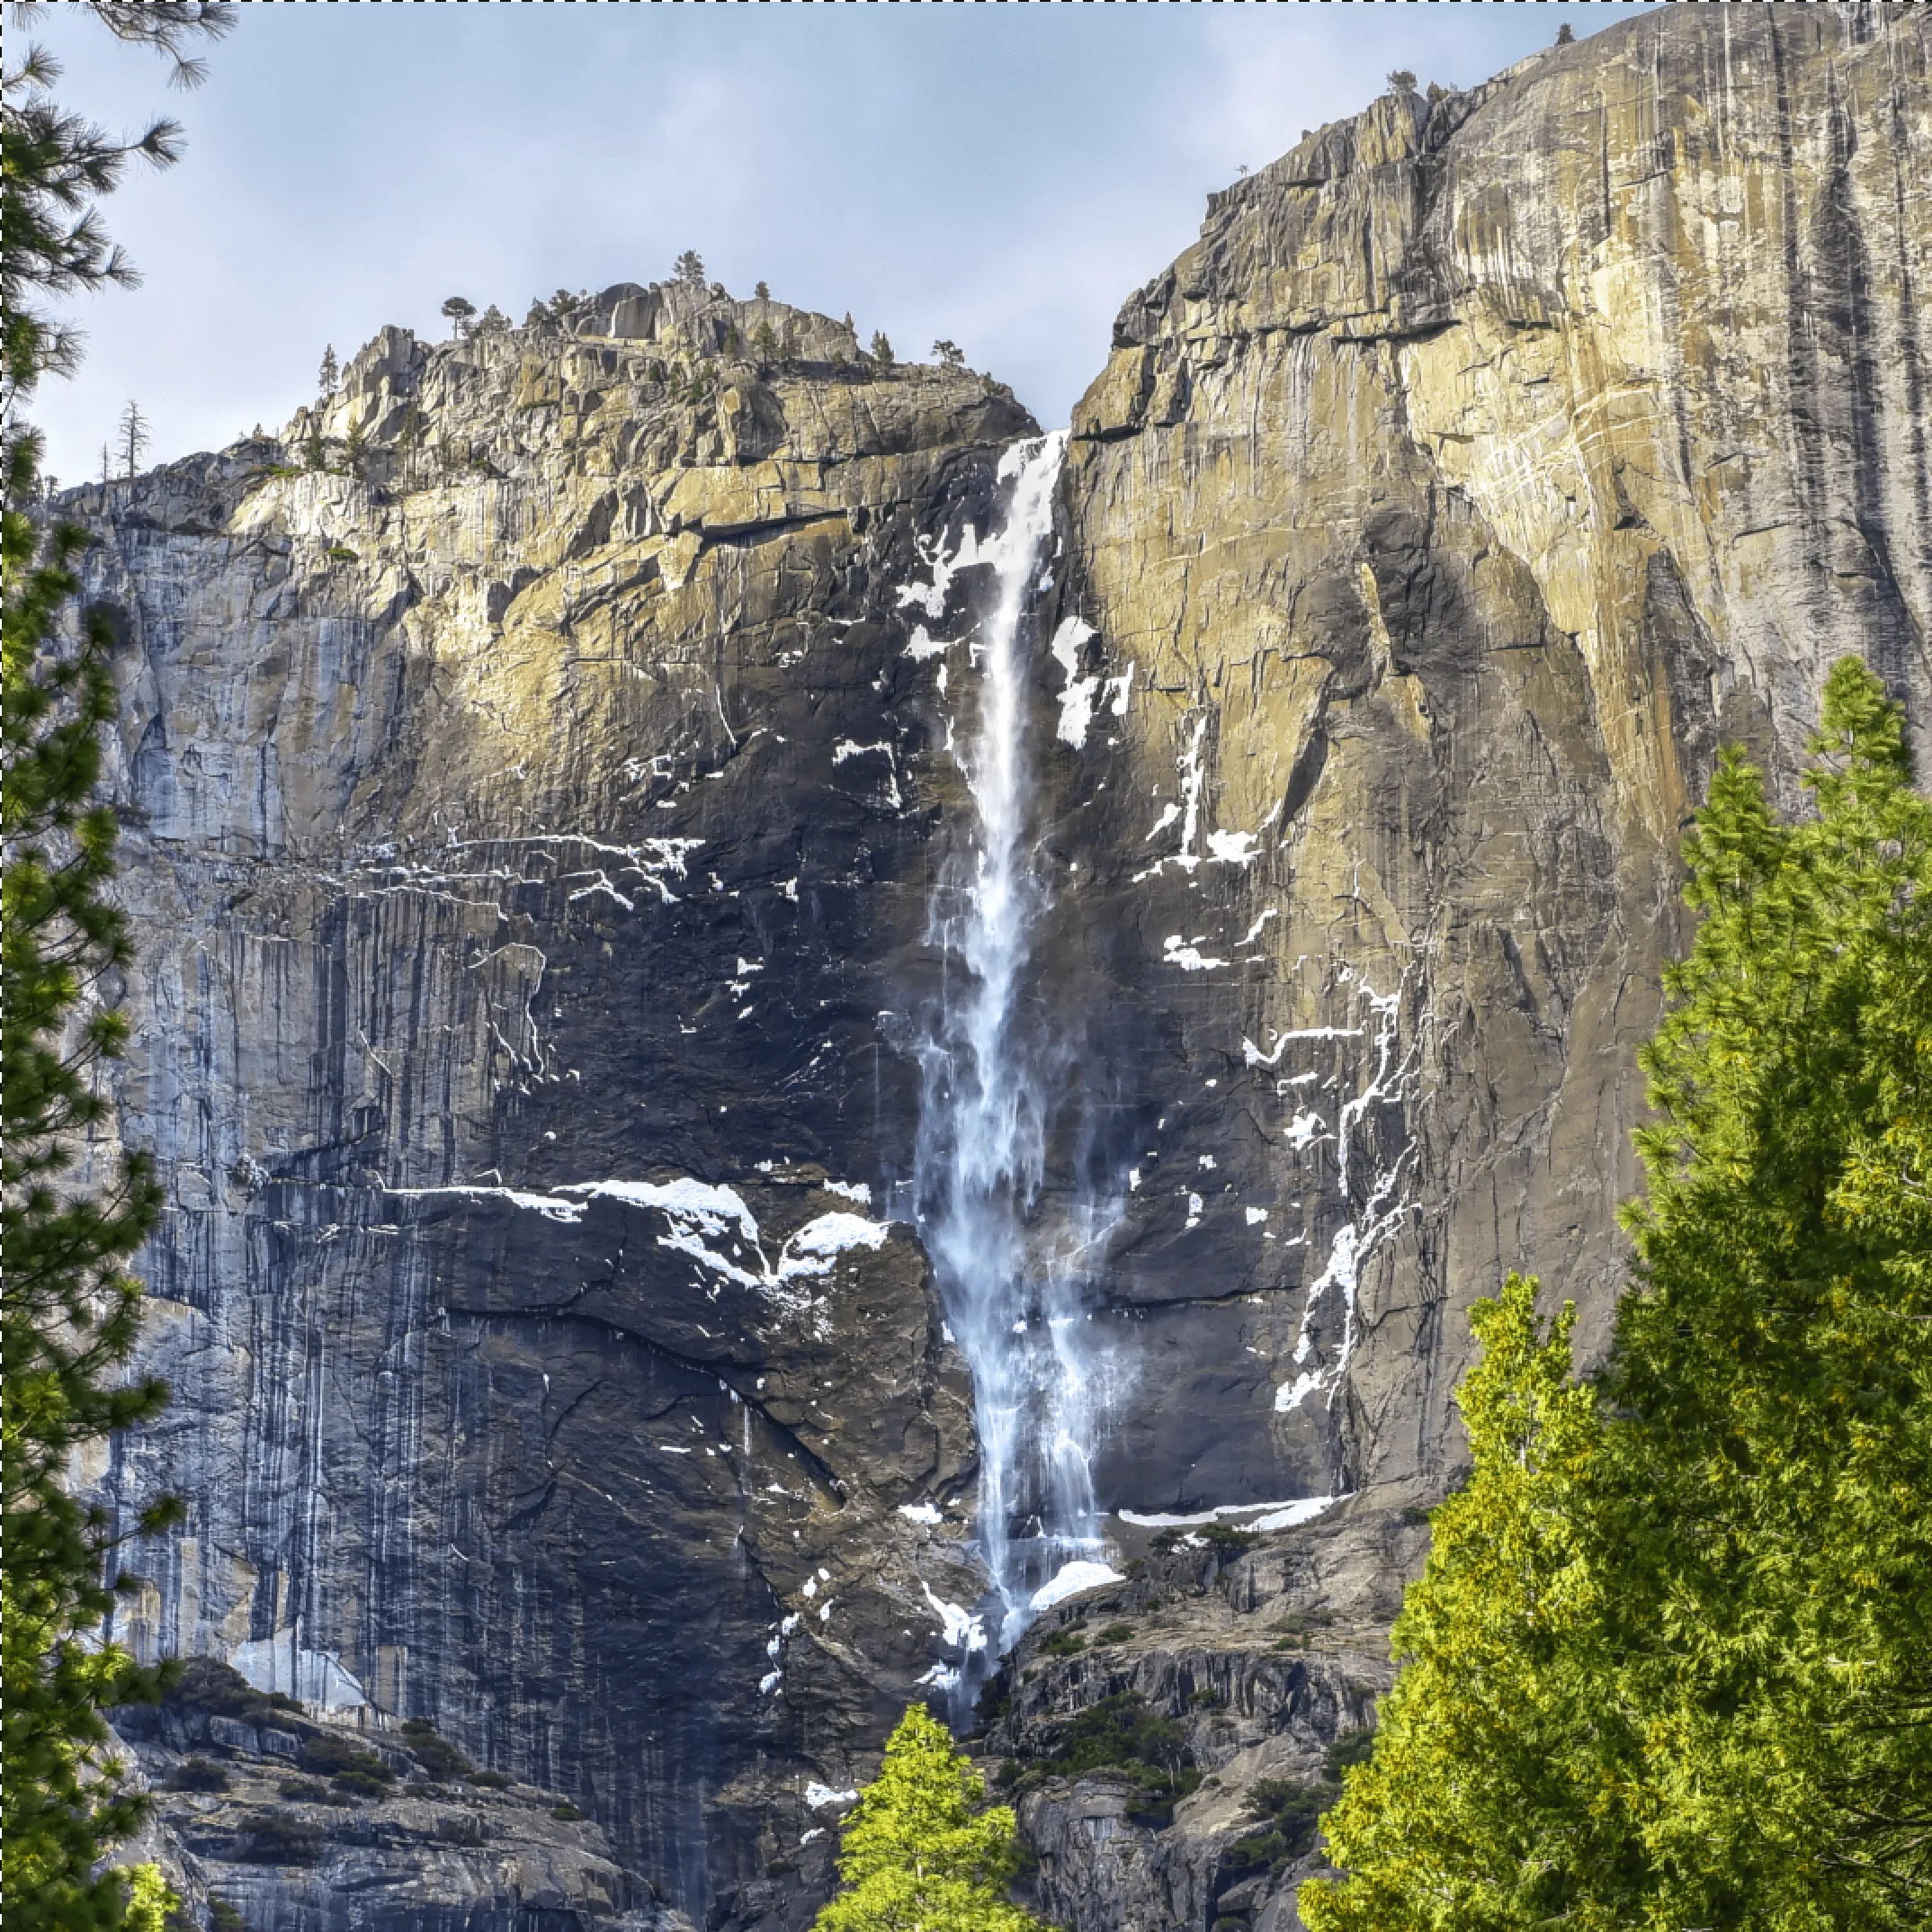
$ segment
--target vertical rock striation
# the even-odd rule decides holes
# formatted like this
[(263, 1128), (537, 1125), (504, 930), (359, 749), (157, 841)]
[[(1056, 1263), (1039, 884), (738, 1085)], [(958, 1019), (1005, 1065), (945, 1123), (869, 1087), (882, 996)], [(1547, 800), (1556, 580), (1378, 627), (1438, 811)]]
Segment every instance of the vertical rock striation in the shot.
[(879, 1043), (899, 958), (921, 944), (920, 855), (934, 807), (912, 793), (895, 586), (919, 564), (915, 539), (987, 498), (999, 447), (1032, 425), (1006, 392), (962, 371), (871, 369), (837, 324), (700, 290), (624, 286), (583, 314), (432, 347), (388, 329), (350, 364), (342, 390), (285, 434), (82, 497), (103, 524), (90, 588), (125, 613), (127, 893), (140, 934), (139, 1035), (120, 1093), (124, 1133), (157, 1152), (173, 1198), (148, 1257), (151, 1351), (178, 1391), (166, 1419), (103, 1476), (118, 1498), (166, 1484), (190, 1498), (187, 1532), (157, 1551), (128, 1634), (143, 1649), (225, 1657), (266, 1688), (368, 1719), (426, 1716), (480, 1763), (565, 1791), (692, 1917), (783, 1909), (808, 1832), (822, 1867), (828, 1808), (935, 1657), (947, 1603), (972, 1601), (970, 1398), (917, 1245), (876, 1190), (910, 1158), (917, 1078)]
[[(368, 1729), (424, 1715), (479, 1762), (573, 1797), (675, 1908), (718, 1926), (799, 1925), (826, 1877), (832, 1821), (903, 1700), (958, 1665), (986, 1579), (971, 1551), (972, 1398), (910, 1221), (923, 1025), (948, 971), (927, 908), (958, 868), (967, 798), (948, 723), (973, 668), (974, 547), (997, 514), (1000, 451), (1033, 426), (1006, 392), (965, 371), (873, 368), (839, 324), (700, 288), (619, 286), (583, 310), (433, 347), (389, 329), (286, 434), (72, 498), (102, 525), (92, 589), (123, 613), (128, 708), (118, 770), (141, 948), (122, 1131), (159, 1154), (174, 1201), (149, 1257), (153, 1355), (180, 1391), (170, 1418), (92, 1475), (119, 1500), (171, 1483), (192, 1506), (130, 1618), (143, 1645), (207, 1652)], [(1378, 1638), (1459, 1453), (1450, 1391), (1468, 1357), (1464, 1310), (1513, 1265), (1537, 1270), (1602, 1346), (1623, 1266), (1615, 1225), (1663, 962), (1680, 943), (1676, 844), (1723, 739), (1749, 745), (1788, 797), (1825, 666), (1856, 650), (1883, 672), (1932, 756), (1932, 29), (1916, 6), (1669, 7), (1434, 101), (1391, 94), (1212, 201), (1200, 243), (1131, 300), (1069, 431), (1054, 554), (1030, 589), (1024, 845), (1038, 900), (1015, 997), (1047, 1117), (1029, 1266), (1084, 1307), (1051, 1346), (1078, 1370), (1094, 1488), (1123, 1579), (1051, 1609), (1009, 1669), (992, 1749), (1038, 1767), (1079, 1710), (1124, 1694), (1185, 1721), (1204, 1785), (1161, 1822), (1099, 1784), (1037, 1780), (1024, 1802), (1047, 1900), (1083, 1932), (1237, 1923), (1289, 1932), (1293, 1874), (1226, 1865), (1255, 1779), (1308, 1778), (1379, 1683)], [(1126, 1626), (1100, 1657), (1062, 1642), (1087, 1603)]]
[[(1054, 815), (1065, 959), (1109, 1099), (1114, 1164), (1140, 1170), (1118, 1245), (1113, 1301), (1133, 1309), (1147, 1401), (1129, 1407), (1104, 1489), (1116, 1502), (1194, 1507), (1340, 1489), (1433, 1497), (1453, 1460), (1448, 1394), (1467, 1351), (1462, 1310), (1518, 1264), (1579, 1301), (1599, 1343), (1622, 1275), (1613, 1208), (1633, 1187), (1634, 1049), (1657, 1018), (1659, 965), (1679, 942), (1676, 844), (1722, 739), (1751, 746), (1788, 797), (1825, 666), (1849, 650), (1883, 670), (1932, 754), (1932, 501), (1926, 394), (1932, 108), (1923, 13), (1883, 4), (1837, 9), (1674, 9), (1531, 59), (1470, 94), (1387, 96), (1213, 200), (1200, 241), (1122, 309), (1109, 365), (1076, 409), (1067, 498), (1072, 539)], [(1181, 1434), (1205, 1468), (1171, 1488)]]

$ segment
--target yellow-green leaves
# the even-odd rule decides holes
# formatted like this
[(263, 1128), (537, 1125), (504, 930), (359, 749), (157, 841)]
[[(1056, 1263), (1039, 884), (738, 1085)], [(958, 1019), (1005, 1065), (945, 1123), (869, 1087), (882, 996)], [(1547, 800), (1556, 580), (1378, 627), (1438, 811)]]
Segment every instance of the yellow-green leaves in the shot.
[(888, 1744), (879, 1775), (866, 1789), (845, 1827), (839, 1866), (846, 1889), (822, 1910), (814, 1932), (1036, 1932), (1037, 1922), (1006, 1901), (1005, 1887), (1019, 1866), (1015, 1817), (1009, 1807), (982, 1809), (984, 1784), (943, 1727), (917, 1704), (908, 1709)]
[(1471, 1321), (1485, 1351), (1459, 1393), (1476, 1465), (1471, 1483), (1436, 1509), (1429, 1565), (1408, 1596), (1391, 1639), (1404, 1667), (1383, 1708), (1372, 1760), (1346, 1773), (1343, 1799), (1324, 1821), (1331, 1859), (1356, 1874), (1346, 1884), (1305, 1887), (1300, 1907), (1312, 1932), (1462, 1932), (1539, 1924), (1582, 1858), (1613, 1872), (1628, 1853), (1600, 1824), (1623, 1735), (1577, 1639), (1597, 1613), (1597, 1588), (1571, 1505), (1600, 1451), (1602, 1432), (1592, 1392), (1571, 1380), (1572, 1309), (1565, 1306), (1544, 1336), (1534, 1315), (1535, 1282), (1511, 1275), (1498, 1301), (1479, 1304)]
[(1892, 1932), (1932, 1923), (1932, 803), (1912, 789), (1901, 712), (1861, 663), (1833, 667), (1806, 783), (1816, 810), (1782, 822), (1742, 756), (1726, 753), (1686, 850), (1686, 899), (1703, 917), (1691, 953), (1667, 973), (1669, 1011), (1641, 1057), (1655, 1120), (1637, 1135), (1649, 1185), (1625, 1214), (1639, 1263), (1606, 1372), (1588, 1389), (1570, 1382), (1565, 1323), (1539, 1340), (1526, 1284), (1515, 1280), (1475, 1317), (1485, 1354), (1462, 1391), (1475, 1467), (1468, 1487), (1436, 1511), (1435, 1548), (1395, 1632), (1405, 1666), (1385, 1706), (1377, 1749), (1327, 1821), (1332, 1856), (1352, 1876), (1304, 1890), (1303, 1915), (1316, 1932), (1527, 1932), (1533, 1928), (1724, 1927), (1728, 1932)]

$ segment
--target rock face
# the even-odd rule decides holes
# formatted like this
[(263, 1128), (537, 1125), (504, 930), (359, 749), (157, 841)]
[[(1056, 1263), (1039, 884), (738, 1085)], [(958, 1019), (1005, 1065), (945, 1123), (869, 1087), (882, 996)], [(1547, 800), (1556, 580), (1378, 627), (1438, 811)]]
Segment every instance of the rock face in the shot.
[(1916, 8), (1676, 9), (1535, 58), (1471, 94), (1387, 96), (1215, 199), (1199, 243), (1123, 309), (1108, 367), (1075, 411), (1067, 604), (1088, 629), (1065, 691), (1124, 692), (1052, 769), (1061, 981), (1078, 982), (1123, 1164), (1140, 1166), (1112, 1282), (1159, 1403), (1124, 1420), (1102, 1489), (1123, 1503), (1176, 1464), (1170, 1431), (1209, 1431), (1223, 1466), (1140, 1507), (1190, 1507), (1346, 1489), (1406, 1501), (1437, 1494), (1454, 1458), (1450, 1391), (1468, 1351), (1463, 1310), (1516, 1265), (1580, 1303), (1588, 1341), (1601, 1341), (1621, 1275), (1613, 1207), (1633, 1189), (1634, 1051), (1657, 1019), (1659, 965), (1680, 942), (1675, 846), (1722, 740), (1743, 740), (1770, 766), (1787, 801), (1825, 667), (1843, 651), (1865, 655), (1907, 702), (1922, 755), (1932, 752), (1932, 472), (1927, 452), (1932, 127), (1928, 22)]
[[(479, 1762), (562, 1793), (602, 1822), (614, 1858), (699, 1924), (799, 1926), (824, 1887), (836, 1810), (917, 1682), (958, 1661), (984, 1581), (970, 1541), (978, 1457), (969, 1377), (908, 1216), (920, 1096), (918, 1015), (945, 979), (927, 905), (956, 872), (970, 809), (951, 724), (975, 680), (968, 541), (998, 521), (1000, 450), (1033, 428), (1009, 394), (966, 371), (872, 368), (839, 324), (697, 288), (622, 285), (581, 312), (432, 347), (389, 329), (286, 434), (72, 498), (102, 524), (92, 589), (125, 613), (127, 711), (118, 772), (141, 952), (121, 1119), (170, 1175), (174, 1204), (149, 1257), (153, 1355), (179, 1391), (169, 1418), (92, 1475), (120, 1503), (170, 1484), (192, 1505), (124, 1633), (147, 1649), (208, 1653), (371, 1731), (425, 1716)], [(1024, 1801), (1042, 1902), (1082, 1932), (1236, 1923), (1289, 1932), (1294, 1874), (1229, 1865), (1256, 1780), (1310, 1780), (1386, 1677), (1380, 1635), (1425, 1542), (1415, 1511), (1453, 1480), (1467, 1306), (1520, 1265), (1607, 1336), (1644, 1037), (1680, 930), (1675, 845), (1723, 739), (1749, 745), (1788, 798), (1825, 666), (1848, 649), (1882, 669), (1932, 756), (1932, 31), (1920, 7), (1667, 8), (1436, 102), (1390, 95), (1212, 201), (1201, 242), (1125, 306), (1106, 369), (1076, 410), (1060, 485), (1060, 537), (1028, 615), (1034, 915), (1019, 988), (1048, 1123), (1033, 1266), (1079, 1266), (1090, 1315), (1062, 1339), (1092, 1399), (1085, 1456), (1125, 1580), (1051, 1609), (1022, 1645), (988, 1749), (1042, 1766), (1071, 1714), (1126, 1692), (1185, 1724), (1202, 1790), (1150, 1822), (1103, 1778), (1035, 1780)], [(1072, 1655), (1040, 1647), (1079, 1615), (1131, 1634)], [(1217, 1519), (1263, 1540), (1211, 1563)]]
[[(118, 1495), (163, 1480), (192, 1504), (126, 1633), (140, 1649), (227, 1657), (260, 1684), (338, 1711), (430, 1718), (479, 1762), (565, 1791), (692, 1916), (783, 1910), (801, 1837), (830, 1819), (807, 1789), (845, 1790), (934, 1659), (935, 1601), (971, 1603), (981, 1587), (967, 1539), (974, 1452), (966, 1388), (917, 1243), (872, 1201), (883, 1149), (909, 1140), (912, 1081), (877, 1041), (898, 959), (919, 941), (927, 807), (908, 796), (896, 585), (918, 565), (913, 540), (986, 496), (997, 448), (1032, 425), (1006, 393), (965, 372), (861, 371), (836, 324), (688, 289), (619, 288), (588, 316), (431, 348), (389, 330), (351, 363), (341, 394), (285, 436), (112, 489), (94, 586), (127, 613), (130, 705), (122, 760), (142, 1036), (121, 1095), (125, 1133), (158, 1152), (174, 1202), (148, 1259), (152, 1349), (179, 1391), (167, 1420), (107, 1477)], [(727, 349), (766, 328), (789, 348), (766, 371)]]
[[(1250, 1802), (1258, 1789), (1324, 1788), (1335, 1743), (1365, 1735), (1376, 1695), (1392, 1680), (1385, 1633), (1400, 1601), (1400, 1579), (1418, 1565), (1427, 1539), (1422, 1515), (1347, 1507), (1310, 1528), (1210, 1539), (1193, 1530), (1168, 1529), (1129, 1563), (1130, 1578), (1050, 1610), (1023, 1639), (988, 1704), (1000, 1704), (979, 1744), (1002, 1759), (998, 1781), (1011, 1786), (1037, 1866), (1029, 1882), (1038, 1910), (1051, 1922), (1071, 1926), (1202, 1927), (1230, 1918), (1274, 1932), (1298, 1928), (1292, 1900), (1300, 1880), (1324, 1868), (1310, 1822), (1297, 1841), (1266, 1847)], [(1181, 1775), (1177, 1802), (1158, 1776), (1137, 1787), (1114, 1770), (1056, 1771), (1072, 1722), (1110, 1700), (1127, 1700), (1174, 1731), (1151, 1769)]]
[(567, 1801), (486, 1773), (475, 1783), (444, 1740), (415, 1738), (423, 1758), (403, 1744), (306, 1716), (249, 1692), (239, 1677), (218, 1667), (189, 1669), (188, 1684), (159, 1710), (134, 1709), (121, 1714), (137, 1778), (152, 1793), (150, 1820), (123, 1859), (157, 1861), (193, 1922), (272, 1928), (277, 1932), (470, 1932), (478, 1924), (512, 1924), (554, 1932), (676, 1932), (687, 1924), (613, 1858), (600, 1829)]

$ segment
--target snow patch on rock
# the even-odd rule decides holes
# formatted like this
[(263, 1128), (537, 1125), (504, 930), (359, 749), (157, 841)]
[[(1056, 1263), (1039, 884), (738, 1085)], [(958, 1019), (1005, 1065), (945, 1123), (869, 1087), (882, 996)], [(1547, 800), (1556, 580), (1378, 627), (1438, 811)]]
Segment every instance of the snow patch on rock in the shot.
[(1105, 1562), (1084, 1559), (1070, 1561), (1063, 1565), (1050, 1580), (1035, 1592), (1031, 1601), (1031, 1610), (1037, 1614), (1078, 1594), (1123, 1579), (1120, 1574)]

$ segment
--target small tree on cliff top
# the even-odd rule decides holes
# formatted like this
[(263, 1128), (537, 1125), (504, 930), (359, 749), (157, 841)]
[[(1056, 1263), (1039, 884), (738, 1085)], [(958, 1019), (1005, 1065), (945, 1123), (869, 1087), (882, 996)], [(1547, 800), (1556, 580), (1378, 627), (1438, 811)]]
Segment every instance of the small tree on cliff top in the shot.
[(845, 1889), (819, 1912), (813, 1932), (1038, 1932), (1039, 1922), (1006, 1901), (1004, 1891), (1020, 1865), (1015, 1816), (1008, 1806), (983, 1809), (984, 1784), (944, 1729), (919, 1704), (909, 1707), (888, 1744), (879, 1775), (866, 1789), (845, 1829), (839, 1868)]

